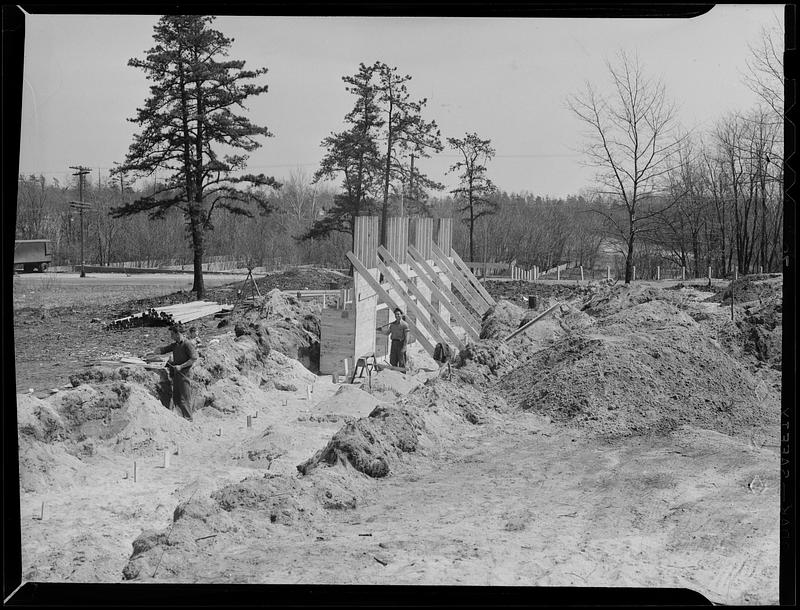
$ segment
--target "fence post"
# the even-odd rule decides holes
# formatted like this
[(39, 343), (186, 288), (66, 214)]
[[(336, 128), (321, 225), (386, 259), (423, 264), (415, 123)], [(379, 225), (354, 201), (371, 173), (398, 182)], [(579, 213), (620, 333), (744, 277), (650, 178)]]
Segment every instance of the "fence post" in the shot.
[(584, 281), (584, 269), (582, 265), (580, 267), (580, 271), (581, 281)]
[(685, 281), (686, 277), (686, 268), (687, 267), (683, 266), (681, 268), (681, 277), (682, 281)]
[(709, 265), (708, 270), (708, 278), (710, 284), (712, 280), (712, 266)]
[(607, 266), (607, 280), (610, 281), (611, 277), (610, 270), (610, 266)]
[(657, 281), (660, 280), (660, 266), (657, 266), (656, 272), (657, 271), (656, 275), (656, 279)]
[(561, 272), (560, 266), (557, 266), (557, 280), (560, 280), (560, 276)]
[(635, 281), (636, 277), (636, 265), (632, 266), (632, 281)]

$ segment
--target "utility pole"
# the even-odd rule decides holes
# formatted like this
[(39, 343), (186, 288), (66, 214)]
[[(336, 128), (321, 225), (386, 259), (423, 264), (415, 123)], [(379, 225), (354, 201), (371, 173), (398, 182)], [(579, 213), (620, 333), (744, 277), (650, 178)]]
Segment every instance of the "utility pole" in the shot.
[(410, 162), (409, 193), (409, 197), (411, 201), (414, 201), (413, 181), (414, 175), (414, 165), (415, 155), (413, 150), (410, 155), (411, 163)]
[(80, 231), (81, 267), (80, 276), (81, 278), (85, 277), (84, 242), (84, 210), (90, 206), (83, 201), (83, 186), (84, 176), (90, 173), (91, 169), (81, 166), (69, 166), (77, 172), (72, 175), (79, 177), (79, 202), (70, 202), (70, 206), (80, 211)]

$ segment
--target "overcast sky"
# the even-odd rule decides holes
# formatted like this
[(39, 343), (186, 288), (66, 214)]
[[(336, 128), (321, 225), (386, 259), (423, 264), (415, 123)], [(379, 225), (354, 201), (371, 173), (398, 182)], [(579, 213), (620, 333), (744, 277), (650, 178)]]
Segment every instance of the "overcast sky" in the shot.
[[(502, 190), (562, 196), (592, 185), (593, 170), (581, 166), (582, 126), (566, 107), (566, 97), (581, 90), (587, 81), (607, 90), (608, 77), (604, 62), (622, 51), (638, 55), (647, 75), (663, 79), (668, 96), (678, 103), (681, 123), (687, 128), (708, 129), (728, 111), (748, 108), (758, 101), (742, 82), (749, 45), (758, 44), (762, 29), (782, 22), (782, 5), (718, 5), (705, 15), (691, 19), (591, 19), (218, 17), (213, 26), (234, 39), (230, 57), (245, 60), (248, 68), (267, 67), (269, 92), (249, 102), (249, 116), (256, 124), (265, 125), (275, 134), (251, 155), (250, 169), (282, 179), (298, 166), (310, 176), (322, 158), (321, 139), (343, 127), (342, 119), (352, 106), (353, 97), (344, 90), (341, 76), (355, 73), (360, 62), (382, 61), (413, 77), (408, 86), (413, 98), (429, 98), (424, 117), (437, 121), (444, 137), (460, 137), (469, 131), (491, 140), (498, 154), (489, 165), (489, 175)], [(27, 15), (26, 26), (20, 171), (65, 180), (78, 163), (92, 168), (95, 181), (99, 167), (103, 181), (114, 161), (122, 161), (136, 127), (127, 121), (149, 93), (143, 71), (128, 67), (126, 62), (150, 49), (156, 16)], [(448, 150), (436, 159), (423, 160), (420, 170), (451, 187), (454, 178), (443, 173), (456, 160)]]

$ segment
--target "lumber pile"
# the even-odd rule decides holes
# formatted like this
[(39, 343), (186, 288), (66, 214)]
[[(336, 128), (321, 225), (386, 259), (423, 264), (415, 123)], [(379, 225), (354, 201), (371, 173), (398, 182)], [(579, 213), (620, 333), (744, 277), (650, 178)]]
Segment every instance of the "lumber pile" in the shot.
[(178, 323), (184, 324), (199, 318), (225, 311), (229, 311), (233, 306), (219, 304), (215, 302), (203, 301), (194, 301), (192, 302), (172, 305), (156, 308), (151, 308), (141, 313), (114, 320), (107, 325), (107, 330), (116, 330), (144, 326), (167, 326)]

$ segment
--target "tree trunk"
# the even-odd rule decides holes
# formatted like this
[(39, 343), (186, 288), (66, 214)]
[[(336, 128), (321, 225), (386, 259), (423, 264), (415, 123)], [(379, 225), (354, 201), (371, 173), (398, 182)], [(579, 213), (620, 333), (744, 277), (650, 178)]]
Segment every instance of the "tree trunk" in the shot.
[(628, 240), (628, 249), (626, 258), (625, 271), (625, 284), (630, 284), (633, 274), (633, 256), (635, 235), (633, 231), (631, 231)]
[(193, 253), (194, 285), (193, 283), (192, 291), (196, 292), (196, 300), (202, 300), (205, 296), (205, 291), (203, 274), (202, 269), (204, 250), (204, 237), (202, 224), (196, 209), (197, 208), (193, 208), (190, 218), (190, 225)]

